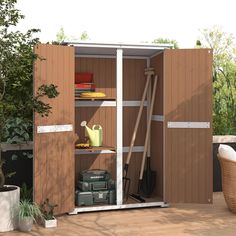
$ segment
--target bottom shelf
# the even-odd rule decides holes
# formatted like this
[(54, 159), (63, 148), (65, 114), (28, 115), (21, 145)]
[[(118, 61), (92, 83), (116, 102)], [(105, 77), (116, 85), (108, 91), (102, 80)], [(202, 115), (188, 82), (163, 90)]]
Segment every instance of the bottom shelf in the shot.
[(155, 207), (168, 207), (168, 204), (160, 200), (162, 198), (158, 197), (153, 197), (155, 198), (145, 198), (146, 202), (142, 203), (137, 202), (131, 199), (129, 199), (127, 203), (123, 203), (122, 205), (100, 205), (86, 206), (82, 206), (78, 207), (77, 205), (74, 210), (68, 214), (76, 214), (82, 212), (102, 211), (110, 210), (129, 209), (136, 208)]

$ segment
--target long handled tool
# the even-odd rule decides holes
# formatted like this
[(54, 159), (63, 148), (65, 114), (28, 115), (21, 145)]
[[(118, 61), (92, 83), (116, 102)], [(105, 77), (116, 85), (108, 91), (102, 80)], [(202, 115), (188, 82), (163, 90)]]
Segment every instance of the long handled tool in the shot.
[[(146, 157), (148, 147), (148, 143), (150, 135), (151, 122), (153, 109), (155, 98), (157, 82), (157, 74), (154, 79), (154, 83), (152, 93), (152, 95), (150, 109), (148, 117), (147, 129), (146, 134), (144, 147), (144, 151), (143, 153), (141, 167), (139, 179), (138, 186), (137, 194), (130, 194), (129, 196), (134, 199), (140, 202), (145, 202), (145, 201), (140, 195), (141, 190), (141, 186), (145, 185), (145, 183), (143, 183), (143, 178), (144, 168)], [(150, 158), (149, 160), (149, 165), (150, 163)], [(149, 187), (151, 187), (150, 185)], [(143, 188), (144, 190), (144, 187)]]
[(145, 75), (147, 75), (147, 78), (140, 106), (134, 129), (131, 141), (129, 150), (124, 168), (123, 178), (124, 184), (123, 182), (124, 196), (125, 196), (127, 201), (129, 192), (130, 184), (130, 178), (128, 178), (128, 173), (129, 165), (131, 158), (133, 148), (136, 137), (137, 132), (141, 118), (142, 113), (144, 105), (145, 98), (147, 93), (148, 87), (151, 80), (152, 75), (154, 75), (154, 69), (152, 68), (147, 68), (145, 71)]

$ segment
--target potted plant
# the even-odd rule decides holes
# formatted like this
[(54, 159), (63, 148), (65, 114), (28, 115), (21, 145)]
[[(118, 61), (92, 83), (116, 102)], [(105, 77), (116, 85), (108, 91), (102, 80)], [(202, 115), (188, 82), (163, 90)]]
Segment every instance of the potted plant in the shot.
[(1, 212), (0, 217), (0, 232), (4, 232), (14, 230), (17, 226), (17, 219), (16, 214), (18, 209), (20, 197), (20, 188), (16, 186), (10, 185), (4, 185), (5, 183), (5, 178), (10, 176), (14, 174), (14, 173), (9, 174), (5, 176), (2, 170), (2, 167), (5, 162), (5, 161), (1, 159), (1, 153), (0, 155), (0, 208)]
[(54, 204), (50, 203), (48, 197), (43, 203), (41, 206), (41, 210), (43, 217), (43, 226), (46, 228), (56, 227), (57, 225), (57, 220), (54, 216), (54, 208), (57, 207), (57, 204)]
[(36, 220), (42, 218), (42, 214), (38, 205), (34, 203), (33, 203), (26, 199), (27, 200), (21, 200), (19, 206), (18, 217), (19, 223), (18, 221), (19, 230), (24, 232), (28, 232), (31, 231), (33, 224), (33, 222), (36, 222)]

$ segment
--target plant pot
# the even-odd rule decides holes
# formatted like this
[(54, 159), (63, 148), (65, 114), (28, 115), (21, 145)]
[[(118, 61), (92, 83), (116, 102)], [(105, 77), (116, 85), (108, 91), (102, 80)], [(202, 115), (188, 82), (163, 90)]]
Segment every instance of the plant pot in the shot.
[(47, 228), (57, 227), (57, 220), (54, 216), (53, 219), (48, 220), (44, 219), (43, 222), (44, 227)]
[(18, 219), (17, 216), (17, 212), (19, 207), (20, 195), (20, 188), (16, 186), (10, 185), (5, 185), (5, 191), (0, 191), (0, 232), (5, 232), (13, 230), (17, 228)]
[(33, 218), (31, 217), (25, 217), (21, 219), (19, 219), (19, 230), (23, 232), (28, 232), (32, 230), (33, 222)]

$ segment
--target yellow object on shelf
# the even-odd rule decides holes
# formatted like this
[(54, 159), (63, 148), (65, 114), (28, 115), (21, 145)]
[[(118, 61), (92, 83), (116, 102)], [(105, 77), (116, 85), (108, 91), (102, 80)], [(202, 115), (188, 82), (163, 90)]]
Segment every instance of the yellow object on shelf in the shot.
[(93, 97), (104, 97), (107, 95), (105, 93), (99, 92), (84, 92), (80, 94), (80, 97), (84, 97), (88, 98)]
[(79, 149), (85, 149), (90, 147), (89, 143), (78, 143), (80, 144), (76, 144), (75, 147)]

